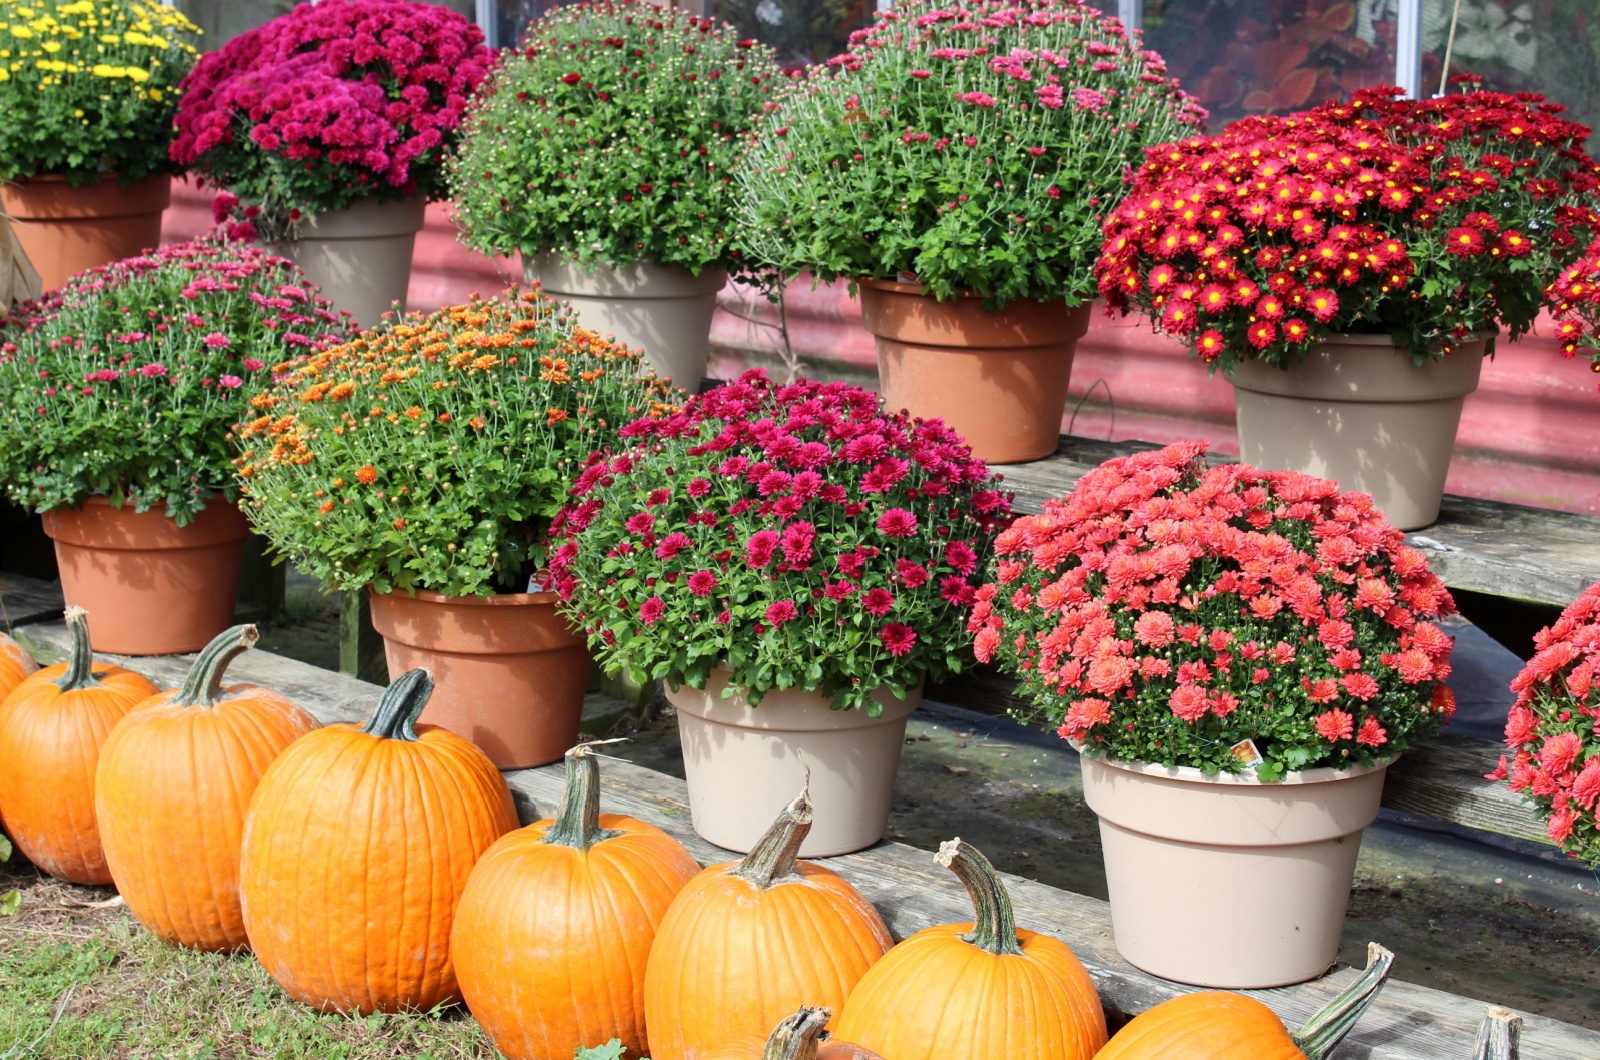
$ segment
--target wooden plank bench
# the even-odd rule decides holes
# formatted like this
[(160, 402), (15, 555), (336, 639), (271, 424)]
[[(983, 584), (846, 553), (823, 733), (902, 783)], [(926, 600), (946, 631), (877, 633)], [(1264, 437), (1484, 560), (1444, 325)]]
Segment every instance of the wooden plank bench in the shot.
[[(1464, 1060), (1471, 1059), (1486, 1004), (1403, 981), (1392, 981), (1335, 1056), (1340, 1060)], [(1192, 989), (1151, 976), (1125, 963), (1114, 947), (1107, 903), (1007, 875), (1020, 924), (1057, 936), (1071, 946), (1092, 974), (1108, 1011), (1127, 1016)], [(968, 901), (960, 885), (924, 851), (897, 843), (884, 843), (866, 851), (829, 860), (828, 865), (850, 880), (880, 910), (897, 940), (931, 924), (970, 920)], [(297, 700), (324, 723), (363, 720), (380, 693), (378, 686), (260, 651), (243, 655), (229, 671), (234, 680), (272, 686)], [(693, 835), (684, 782), (626, 762), (606, 761), (603, 808), (652, 822), (682, 840), (702, 864), (726, 861), (730, 855)], [(1548, 1018), (1523, 1013), (1520, 1055), (1541, 1060), (1593, 1060), (1600, 1055), (1600, 1033)], [(1355, 976), (1353, 969), (1341, 968), (1311, 983), (1250, 993), (1276, 1010), (1288, 1026), (1297, 1027)], [(552, 815), (563, 784), (560, 764), (506, 773), (524, 822)], [(45, 662), (65, 656), (69, 635), (61, 622), (42, 622), (17, 629), (18, 636)], [(179, 685), (193, 656), (107, 659), (135, 668), (165, 688)]]

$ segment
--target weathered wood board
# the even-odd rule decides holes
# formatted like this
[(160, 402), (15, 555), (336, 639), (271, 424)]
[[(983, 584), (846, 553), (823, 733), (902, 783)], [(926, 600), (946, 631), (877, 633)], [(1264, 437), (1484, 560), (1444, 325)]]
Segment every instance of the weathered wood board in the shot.
[[(1392, 981), (1336, 1055), (1334, 1060), (1465, 1060), (1472, 1057), (1485, 1003), (1400, 981)], [(1115, 950), (1107, 903), (1010, 875), (1006, 877), (1021, 924), (1067, 941), (1092, 974), (1108, 1008), (1131, 1015), (1191, 989), (1145, 974), (1125, 962)], [(885, 843), (869, 850), (827, 861), (876, 905), (898, 939), (935, 923), (971, 920), (967, 897), (953, 877), (935, 865), (930, 853), (901, 844)], [(272, 686), (293, 697), (325, 723), (358, 720), (377, 699), (378, 686), (262, 652), (250, 652), (229, 669), (234, 679)], [(728, 860), (731, 856), (692, 833), (685, 785), (679, 780), (626, 762), (606, 760), (603, 808), (652, 822), (682, 840), (702, 865)], [(1600, 1032), (1525, 1013), (1521, 1041), (1524, 1057), (1557, 1060), (1596, 1060), (1600, 1055)], [(1354, 977), (1355, 970), (1344, 967), (1317, 981), (1279, 989), (1249, 992), (1276, 1010), (1290, 1027), (1296, 1027)], [(525, 821), (551, 815), (560, 798), (562, 769), (554, 765), (506, 774)], [(192, 657), (112, 658), (170, 688), (186, 670)], [(64, 655), (69, 637), (62, 623), (40, 623), (19, 631), (29, 647), (50, 658)]]
[[(1438, 523), (1407, 535), (1411, 544), (1425, 552), (1433, 569), (1449, 587), (1563, 609), (1600, 577), (1600, 518), (1455, 496), (1445, 496)], [(1037, 462), (996, 468), (1005, 478), (1006, 487), (1016, 492), (1015, 509), (1023, 514), (1040, 512), (1046, 500), (1069, 493), (1083, 474), (1108, 458), (1157, 447), (1151, 443), (1134, 441), (1113, 443), (1063, 436), (1057, 453)]]
[(59, 584), (8, 572), (0, 572), (0, 631), (9, 632), (13, 627), (35, 622), (59, 618), (63, 609), (63, 601)]

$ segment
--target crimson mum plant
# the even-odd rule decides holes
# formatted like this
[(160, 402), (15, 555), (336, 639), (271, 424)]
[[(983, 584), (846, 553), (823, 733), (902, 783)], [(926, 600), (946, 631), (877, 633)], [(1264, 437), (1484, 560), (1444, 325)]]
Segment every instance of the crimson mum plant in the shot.
[(850, 51), (814, 69), (770, 108), (739, 172), (745, 242), (754, 256), (787, 272), (809, 271), (822, 279), (915, 279), (941, 300), (974, 290), (995, 310), (1021, 298), (1081, 301), (1093, 291), (1101, 219), (1123, 194), (1122, 175), (1145, 145), (1165, 141), (1199, 125), (1205, 113), (1165, 75), (1165, 64), (1119, 22), (1076, 0), (970, 0), (954, 3), (908, 0), (878, 14), (874, 25), (852, 35)]
[(248, 396), (269, 382), (270, 366), (348, 336), (348, 319), (334, 312), (293, 264), (258, 250), (204, 238), (84, 272), (40, 303), (25, 305), (9, 331), (0, 331), (0, 483), (15, 504), (39, 512), (80, 505), (91, 494), (105, 494), (117, 508), (129, 503), (142, 512), (160, 504), (180, 526), (188, 523), (216, 492), (237, 497), (232, 468), (231, 427), (248, 410)]
[(1590, 130), (1559, 115), (1563, 108), (1535, 95), (1471, 91), (1422, 100), (1395, 99), (1398, 90), (1384, 87), (1287, 117), (1252, 117), (1217, 134), (1150, 148), (1128, 196), (1105, 223), (1103, 254), (1096, 268), (1100, 292), (1110, 308), (1143, 313), (1209, 363), (1227, 370), (1246, 357), (1286, 367), (1332, 333), (1388, 333), (1419, 364), (1444, 355), (1473, 333), (1505, 331), (1515, 340), (1531, 327), (1542, 307), (1557, 305), (1547, 286), (1579, 258), (1584, 242), (1600, 228), (1593, 197), (1600, 185), (1600, 167), (1581, 150)]
[(347, 343), (277, 367), (274, 387), (253, 399), (255, 416), (238, 429), (245, 450), (237, 461), (251, 519), (278, 552), (334, 589), (388, 591), (424, 588), (450, 597), (531, 591), (541, 587), (548, 527), (589, 453), (610, 443), (623, 423), (666, 413), (672, 393), (650, 374), (642, 356), (576, 327), (568, 310), (536, 291), (511, 290), (503, 298), (454, 306), (384, 325)]
[(1241, 770), (1234, 746), (1249, 739), (1262, 759), (1255, 774), (1267, 781), (1307, 768), (1365, 766), (1400, 753), (1454, 714), (1454, 698), (1444, 683), (1454, 642), (1433, 620), (1454, 612), (1453, 599), (1419, 553), (1380, 516), (1365, 493), (1342, 494), (1332, 482), (1293, 472), (1263, 471), (1241, 464), (1207, 466), (1204, 442), (1179, 442), (1157, 451), (1111, 460), (1085, 475), (1068, 498), (1047, 502), (1043, 514), (1019, 519), (996, 539), (992, 581), (982, 587), (968, 621), (979, 661), (998, 661), (1064, 737), (1110, 759), (1196, 767), (1210, 774)]
[(673, 8), (633, 2), (597, 2), (555, 7), (530, 26), (520, 50), (509, 53), (474, 102), (461, 154), (453, 169), (458, 216), (470, 246), (488, 253), (557, 252), (593, 265), (622, 266), (640, 260), (682, 267), (694, 275), (711, 268), (739, 271), (743, 263), (737, 243), (733, 183), (740, 138), (757, 118), (780, 73), (768, 48), (738, 37), (730, 26)]
[(1600, 588), (1598, 584), (1587, 589), (1555, 622), (1535, 635), (1536, 653), (1510, 685), (1517, 698), (1508, 716), (1504, 737), (1513, 755), (1509, 763), (1504, 756), (1489, 779), (1509, 779), (1510, 787), (1532, 802), (1546, 820), (1549, 838), (1568, 854), (1600, 867), (1600, 706)]
[(977, 573), (993, 532), (1008, 518), (1009, 497), (996, 489), (984, 464), (944, 424), (886, 412), (875, 393), (845, 384), (800, 380), (781, 387), (756, 370), (690, 401), (678, 415), (624, 431), (638, 443), (626, 453), (595, 456), (574, 485), (572, 503), (559, 517), (552, 569), (567, 610), (607, 666), (702, 689), (714, 666), (730, 669), (729, 684), (756, 702), (773, 689), (817, 690), (841, 707), (880, 711), (871, 694), (882, 686), (903, 699), (925, 676), (931, 681), (964, 668), (961, 632)]
[(432, 199), (444, 194), (444, 162), (453, 150), (467, 100), (494, 62), (480, 29), (462, 15), (439, 5), (409, 0), (325, 0), (295, 6), (287, 13), (203, 56), (184, 82), (171, 157), (210, 184), (230, 190), (244, 202), (251, 227), (259, 225), (275, 238), (290, 231), (300, 216), (339, 210), (367, 197), (389, 202), (420, 194)]

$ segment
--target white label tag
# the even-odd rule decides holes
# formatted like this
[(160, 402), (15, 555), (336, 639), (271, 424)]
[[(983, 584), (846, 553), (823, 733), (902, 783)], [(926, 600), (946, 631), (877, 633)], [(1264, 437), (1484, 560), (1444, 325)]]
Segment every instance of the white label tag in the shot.
[(1253, 769), (1265, 761), (1252, 739), (1245, 739), (1229, 748), (1230, 755), (1245, 769)]

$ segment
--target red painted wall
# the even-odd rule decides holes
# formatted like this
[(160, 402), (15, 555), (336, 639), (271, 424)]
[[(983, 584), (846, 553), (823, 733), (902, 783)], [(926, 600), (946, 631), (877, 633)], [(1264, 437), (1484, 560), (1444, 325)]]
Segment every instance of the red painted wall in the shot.
[[(1600, 399), (1588, 361), (1562, 359), (1546, 320), (1517, 344), (1501, 343), (1496, 358), (1485, 367), (1480, 388), (1467, 401), (1447, 488), (1450, 492), (1591, 514), (1600, 512)], [(1141, 321), (1097, 315), (1078, 349), (1072, 384), (1073, 404), (1086, 396), (1071, 428), (1082, 436), (1164, 442), (1181, 438), (1206, 438), (1221, 452), (1237, 454), (1231, 388), (1167, 339), (1153, 334)], [(805, 372), (871, 384), (876, 374), (872, 338), (861, 328), (859, 309), (842, 284), (815, 288), (798, 282), (785, 297), (790, 339)], [(488, 258), (467, 249), (456, 240), (444, 205), (429, 208), (427, 226), (417, 241), (408, 306), (425, 310), (463, 300), (470, 292), (492, 294), (519, 276), (514, 260)], [(752, 293), (729, 286), (713, 324), (713, 374), (727, 378), (751, 364), (772, 365), (781, 352), (776, 310)], [(187, 238), (210, 227), (210, 194), (179, 185), (162, 235), (167, 242)]]

